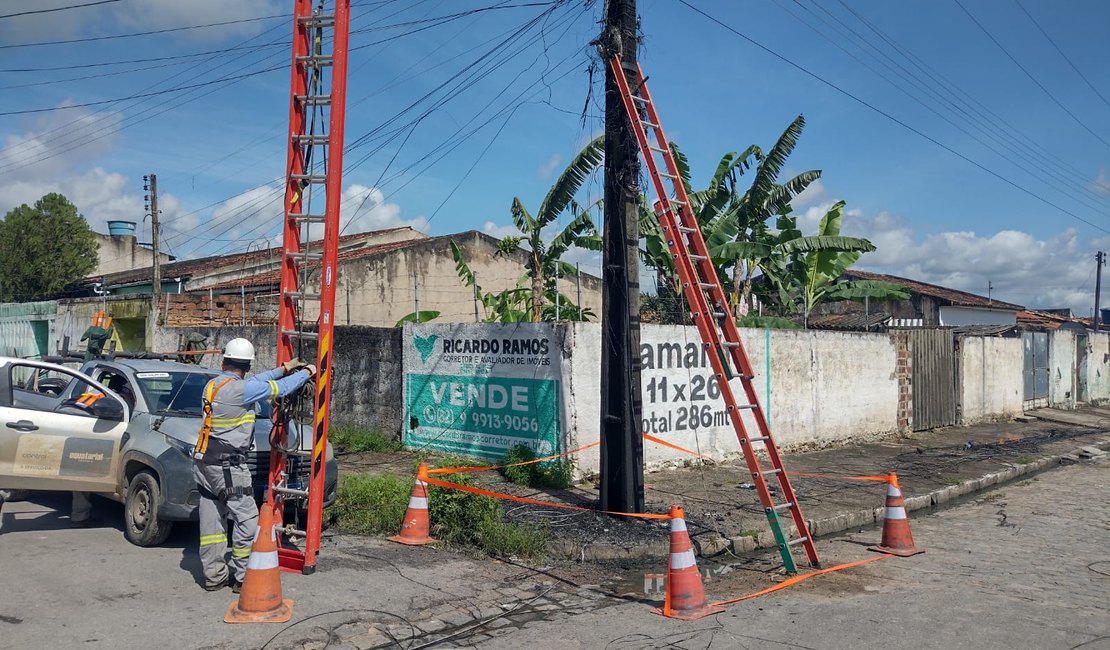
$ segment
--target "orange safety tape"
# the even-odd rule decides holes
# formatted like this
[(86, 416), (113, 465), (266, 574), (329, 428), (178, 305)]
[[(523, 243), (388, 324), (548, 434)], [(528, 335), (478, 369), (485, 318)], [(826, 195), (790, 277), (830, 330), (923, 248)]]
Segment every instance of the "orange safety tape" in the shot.
[(428, 476), (425, 480), (428, 484), (450, 489), (455, 489), (480, 495), (538, 505), (563, 509), (587, 512), (593, 512), (637, 518), (657, 520), (671, 520), (671, 514), (641, 513), (635, 513), (601, 510), (515, 496), (491, 491), (475, 487), (450, 482)]
[(675, 450), (691, 455), (711, 460), (715, 460), (711, 457), (691, 450), (689, 450), (646, 433), (642, 433), (643, 438), (650, 441)]
[(543, 462), (576, 453), (599, 445), (601, 442), (593, 442), (575, 449), (537, 459), (504, 465), (492, 466), (468, 467), (437, 468), (428, 470), (428, 475), (443, 475), (450, 474), (479, 472), (504, 468), (522, 466)]
[(834, 566), (801, 575), (795, 576), (773, 586), (763, 590), (732, 599), (710, 603), (713, 607), (725, 606), (769, 594), (794, 585), (813, 577), (854, 567), (871, 562), (889, 558), (892, 555), (878, 555), (873, 557)]
[(873, 475), (851, 476), (836, 475), (812, 473), (798, 472), (789, 472), (789, 475), (800, 477), (860, 481), (865, 481), (888, 482), (890, 475)]

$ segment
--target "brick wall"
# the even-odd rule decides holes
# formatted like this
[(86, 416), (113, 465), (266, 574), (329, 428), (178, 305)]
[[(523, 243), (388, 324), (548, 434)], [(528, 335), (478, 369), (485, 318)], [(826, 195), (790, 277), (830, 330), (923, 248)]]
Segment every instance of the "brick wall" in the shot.
[(913, 369), (911, 341), (909, 333), (904, 332), (890, 334), (895, 343), (896, 361), (896, 366), (895, 370), (898, 386), (897, 425), (900, 432), (907, 433), (911, 430), (913, 413), (912, 374)]
[(272, 325), (277, 322), (278, 308), (278, 296), (270, 294), (247, 294), (243, 297), (239, 294), (215, 294), (210, 302), (208, 293), (199, 292), (182, 294), (165, 294), (159, 311), (159, 321), (169, 327), (208, 327), (266, 325)]

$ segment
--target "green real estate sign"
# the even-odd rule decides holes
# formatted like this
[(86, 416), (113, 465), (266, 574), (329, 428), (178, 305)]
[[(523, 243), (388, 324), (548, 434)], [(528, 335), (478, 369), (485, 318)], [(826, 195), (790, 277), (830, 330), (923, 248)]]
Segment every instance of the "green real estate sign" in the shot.
[(560, 383), (561, 345), (552, 326), (543, 324), (467, 324), (437, 325), (405, 325), (404, 338), (404, 399), (405, 445), (410, 448), (436, 450), (495, 460), (501, 458), (509, 448), (519, 445), (529, 446), (539, 457), (561, 452)]

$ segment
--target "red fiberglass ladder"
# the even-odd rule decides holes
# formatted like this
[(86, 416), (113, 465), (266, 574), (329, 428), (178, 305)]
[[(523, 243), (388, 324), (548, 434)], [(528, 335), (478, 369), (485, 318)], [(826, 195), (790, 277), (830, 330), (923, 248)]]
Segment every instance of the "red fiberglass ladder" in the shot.
[[(278, 364), (294, 358), (315, 359), (318, 372), (311, 407), (303, 429), (312, 428), (311, 444), (301, 438), (302, 425), (289, 417), (287, 409), (277, 408), (272, 439), (267, 507), (273, 507), (275, 524), (284, 530), (279, 552), (281, 569), (308, 574), (314, 572), (320, 544), (324, 493), (329, 402), (331, 394), (333, 329), (338, 247), (350, 0), (334, 0), (331, 14), (323, 13), (323, 0), (314, 12), (311, 0), (295, 0), (289, 133), (277, 354)], [(287, 501), (302, 505), (307, 501), (307, 517), (303, 531), (282, 523)], [(323, 213), (312, 208), (323, 203)]]
[[(741, 446), (756, 489), (788, 572), (797, 572), (790, 548), (801, 543), (812, 566), (819, 566), (819, 557), (772, 436), (753, 384), (754, 373), (741, 341), (701, 231), (655, 108), (640, 68), (626, 70), (617, 55), (610, 62), (630, 122), (637, 139), (658, 199), (655, 209), (682, 285), (684, 294), (712, 365), (727, 410)], [(775, 476), (784, 502), (776, 504), (765, 479)], [(744, 410), (750, 410), (758, 429), (758, 436), (750, 436), (742, 416)], [(771, 467), (766, 469), (752, 447), (753, 442), (763, 442)], [(778, 515), (788, 510), (798, 534), (791, 538)], [(746, 401), (738, 404), (732, 380), (740, 380)], [(628, 72), (633, 73), (637, 81), (634, 88), (630, 87)], [(659, 158), (667, 171), (659, 171)], [(650, 129), (654, 142), (647, 137)]]

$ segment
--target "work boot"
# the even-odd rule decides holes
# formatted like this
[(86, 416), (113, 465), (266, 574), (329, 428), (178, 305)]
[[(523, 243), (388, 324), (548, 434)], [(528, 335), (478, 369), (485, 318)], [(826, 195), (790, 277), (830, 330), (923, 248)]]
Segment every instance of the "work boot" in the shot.
[(232, 578), (225, 578), (217, 583), (211, 584), (206, 584), (202, 586), (206, 591), (213, 592), (221, 590), (235, 580)]
[(232, 577), (228, 578), (228, 584), (230, 585), (231, 589), (234, 594), (240, 594), (242, 586), (242, 582)]

